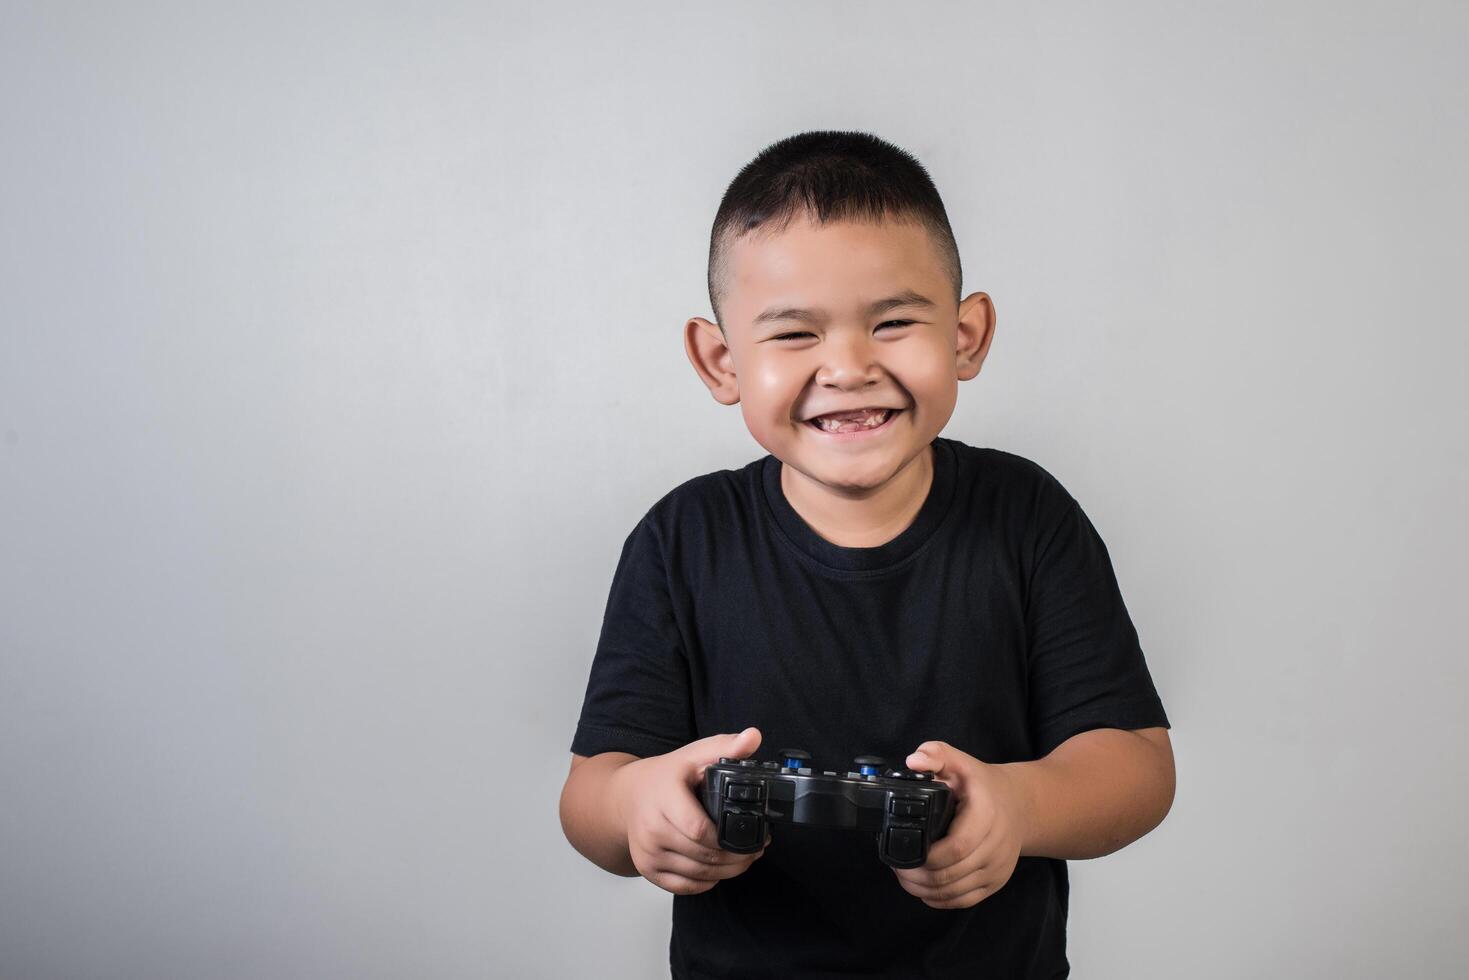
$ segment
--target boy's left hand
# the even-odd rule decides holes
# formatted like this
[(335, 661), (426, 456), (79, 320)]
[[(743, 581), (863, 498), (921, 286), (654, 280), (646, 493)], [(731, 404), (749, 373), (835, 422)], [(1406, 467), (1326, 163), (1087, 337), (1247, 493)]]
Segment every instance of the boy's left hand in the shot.
[(941, 741), (927, 741), (908, 757), (905, 764), (911, 769), (929, 771), (949, 785), (955, 796), (956, 808), (945, 836), (930, 845), (925, 863), (919, 868), (893, 870), (903, 888), (933, 908), (954, 909), (971, 907), (994, 893), (1008, 881), (1019, 858), (1024, 836), (1025, 813), (1018, 787), (1001, 767), (985, 763)]

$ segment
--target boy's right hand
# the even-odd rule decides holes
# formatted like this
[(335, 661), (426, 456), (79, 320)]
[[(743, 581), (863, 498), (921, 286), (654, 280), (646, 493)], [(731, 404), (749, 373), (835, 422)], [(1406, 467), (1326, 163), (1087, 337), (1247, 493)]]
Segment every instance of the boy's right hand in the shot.
[[(621, 767), (614, 778), (614, 800), (626, 831), (630, 856), (639, 874), (659, 887), (678, 895), (699, 894), (712, 888), (721, 880), (739, 875), (764, 853), (764, 848), (748, 855), (726, 851), (718, 847), (716, 826), (702, 806), (701, 795), (705, 768), (722, 757), (745, 758), (758, 748), (762, 734), (753, 726), (736, 735), (714, 735), (691, 743), (666, 754), (639, 759)], [(772, 840), (767, 830), (765, 845)]]

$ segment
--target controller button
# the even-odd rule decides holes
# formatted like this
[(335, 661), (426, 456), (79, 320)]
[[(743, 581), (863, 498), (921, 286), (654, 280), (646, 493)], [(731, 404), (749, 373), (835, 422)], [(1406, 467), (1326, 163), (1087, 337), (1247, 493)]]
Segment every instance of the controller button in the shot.
[(745, 767), (750, 767), (756, 765), (756, 761), (751, 759), (742, 759), (738, 761), (738, 765)]
[(907, 799), (895, 798), (890, 801), (889, 812), (895, 816), (923, 818), (927, 816), (927, 805), (925, 800), (917, 799)]
[(744, 801), (754, 801), (761, 799), (763, 788), (762, 784), (736, 783), (729, 783), (726, 787), (726, 797), (731, 800)]
[(730, 812), (723, 815), (721, 839), (734, 848), (751, 848), (760, 841), (761, 822), (762, 818), (757, 815)]
[(916, 861), (922, 853), (923, 839), (923, 830), (895, 827), (887, 829), (885, 853), (893, 860), (905, 863)]
[(780, 769), (779, 763), (768, 761), (761, 763), (762, 768), (771, 769)]
[(810, 762), (812, 756), (807, 752), (800, 749), (789, 748), (780, 750), (779, 755), (783, 762), (783, 767), (798, 770)]

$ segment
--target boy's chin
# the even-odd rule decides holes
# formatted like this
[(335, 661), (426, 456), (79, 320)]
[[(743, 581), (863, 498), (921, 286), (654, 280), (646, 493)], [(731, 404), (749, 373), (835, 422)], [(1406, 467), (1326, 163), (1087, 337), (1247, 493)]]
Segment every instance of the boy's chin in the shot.
[(850, 446), (834, 448), (811, 443), (822, 437), (814, 433), (811, 439), (797, 439), (772, 454), (782, 461), (812, 478), (833, 488), (849, 491), (873, 490), (896, 476), (908, 459), (908, 442), (900, 439), (887, 440), (884, 445), (858, 449)]

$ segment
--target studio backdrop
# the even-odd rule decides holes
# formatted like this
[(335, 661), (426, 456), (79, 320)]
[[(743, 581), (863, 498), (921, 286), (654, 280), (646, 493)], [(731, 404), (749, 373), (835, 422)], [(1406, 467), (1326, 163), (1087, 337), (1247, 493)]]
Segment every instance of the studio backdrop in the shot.
[(1455, 4), (659, 4), (7, 4), (0, 13), (0, 978), (666, 977), (671, 895), (595, 868), (564, 837), (556, 808), (612, 573), (627, 532), (658, 498), (686, 479), (762, 456), (737, 413), (708, 397), (681, 346), (684, 321), (710, 314), (704, 276), (713, 211), (734, 169), (771, 141), (814, 127), (871, 131), (919, 157), (943, 195), (963, 259), (965, 289), (989, 292), (999, 315), (992, 349), (943, 434), (1034, 459), (1076, 495), (1104, 539), (1173, 729), (1177, 799), (1161, 827), (1113, 856), (1072, 863), (1068, 954), (1078, 977), (1456, 977), (1466, 957), (1465, 510), (1469, 463), (1465, 417), (1466, 13)]

